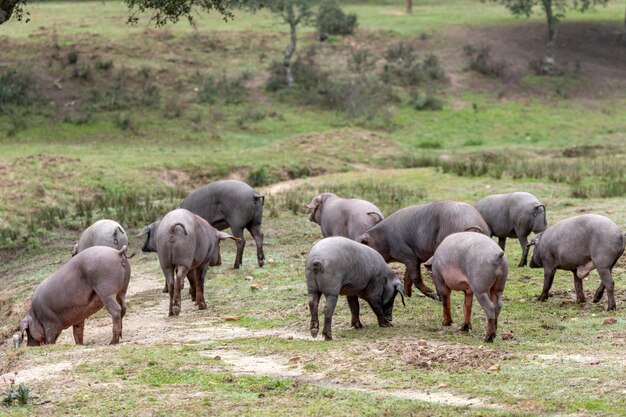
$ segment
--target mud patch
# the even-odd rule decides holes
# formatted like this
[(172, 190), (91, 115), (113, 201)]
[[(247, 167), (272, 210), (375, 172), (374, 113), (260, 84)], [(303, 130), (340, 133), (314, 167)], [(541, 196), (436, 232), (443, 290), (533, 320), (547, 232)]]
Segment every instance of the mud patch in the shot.
[(476, 347), (456, 344), (450, 344), (428, 341), (400, 340), (389, 342), (382, 342), (378, 343), (377, 348), (384, 352), (399, 356), (409, 365), (422, 369), (442, 369), (448, 371), (458, 371), (482, 369), (487, 369), (491, 366), (500, 361), (510, 359), (508, 353), (481, 346)]

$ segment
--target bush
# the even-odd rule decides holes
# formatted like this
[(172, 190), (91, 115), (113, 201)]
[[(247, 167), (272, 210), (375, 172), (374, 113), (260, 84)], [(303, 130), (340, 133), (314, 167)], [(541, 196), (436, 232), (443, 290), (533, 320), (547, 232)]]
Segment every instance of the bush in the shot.
[(25, 385), (26, 384), (21, 383), (16, 390), (13, 384), (8, 388), (4, 392), (2, 396), (1, 401), (4, 405), (8, 406), (12, 405), (16, 401), (20, 405), (26, 405), (30, 398), (30, 394), (31, 388)]
[(219, 98), (226, 104), (238, 104), (243, 102), (247, 99), (248, 91), (244, 84), (250, 77), (250, 73), (244, 72), (244, 73), (231, 77), (228, 76), (224, 73), (218, 76), (210, 74), (203, 77), (198, 74), (200, 85), (198, 93), (198, 100), (202, 103), (215, 104)]
[(477, 48), (470, 44), (466, 44), (463, 48), (464, 53), (468, 62), (467, 70), (474, 71), (484, 75), (498, 77), (503, 75), (505, 70), (505, 63), (502, 61), (494, 61), (490, 55), (490, 47), (484, 45)]
[(321, 34), (338, 35), (347, 35), (352, 34), (358, 25), (356, 14), (346, 14), (341, 8), (336, 0), (326, 0), (321, 3), (316, 19), (316, 27)]
[(29, 73), (15, 69), (8, 69), (0, 74), (0, 114), (5, 114), (9, 113), (12, 106), (26, 106), (38, 103), (40, 101), (38, 88), (34, 79)]
[(415, 48), (407, 43), (400, 42), (390, 47), (386, 52), (384, 56), (385, 62), (381, 78), (385, 83), (401, 85), (407, 87), (415, 87), (425, 83), (444, 82), (447, 78), (445, 71), (441, 65), (438, 58), (432, 54), (427, 55), (424, 60), (420, 60), (419, 56)]

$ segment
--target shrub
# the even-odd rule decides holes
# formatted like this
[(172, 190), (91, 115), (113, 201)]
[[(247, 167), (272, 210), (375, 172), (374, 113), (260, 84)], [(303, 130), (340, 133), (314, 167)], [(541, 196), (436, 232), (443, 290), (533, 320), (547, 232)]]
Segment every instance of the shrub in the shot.
[(181, 101), (175, 98), (169, 97), (171, 98), (166, 99), (164, 106), (163, 113), (164, 117), (168, 119), (173, 119), (182, 117), (185, 111), (185, 107)]
[(238, 104), (244, 102), (248, 96), (248, 91), (244, 84), (250, 77), (249, 73), (245, 72), (238, 75), (230, 77), (223, 73), (217, 76), (211, 74), (204, 76), (196, 75), (199, 78), (200, 86), (198, 93), (198, 100), (202, 103), (206, 103), (211, 104), (216, 103), (219, 98), (226, 104)]
[(347, 35), (352, 34), (358, 25), (356, 14), (346, 14), (341, 8), (336, 0), (325, 0), (320, 5), (316, 19), (316, 27), (321, 34), (338, 35)]
[(67, 60), (68, 64), (72, 65), (77, 63), (79, 54), (78, 51), (73, 50), (73, 51), (68, 52), (67, 56)]
[(467, 70), (474, 71), (484, 75), (498, 77), (503, 75), (505, 70), (505, 63), (502, 61), (494, 61), (490, 55), (490, 47), (484, 45), (477, 48), (470, 44), (468, 44), (463, 47), (464, 54), (468, 62)]
[(22, 70), (14, 69), (8, 69), (0, 74), (0, 114), (7, 114), (10, 110), (11, 106), (26, 106), (38, 103), (40, 101), (39, 90), (34, 79), (29, 73)]

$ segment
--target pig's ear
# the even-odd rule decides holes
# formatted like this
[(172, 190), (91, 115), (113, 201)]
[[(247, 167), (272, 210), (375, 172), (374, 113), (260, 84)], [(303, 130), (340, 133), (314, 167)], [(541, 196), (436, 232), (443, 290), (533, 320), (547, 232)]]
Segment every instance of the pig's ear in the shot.
[(78, 243), (77, 243), (75, 244), (74, 244), (72, 252), (72, 257), (76, 255), (78, 252)]
[(150, 225), (145, 227), (140, 231), (140, 233), (136, 235), (136, 237), (140, 237), (145, 235), (149, 233), (150, 231)]
[(433, 257), (431, 257), (424, 263), (424, 267), (429, 271), (433, 271), (432, 270)]
[(219, 231), (217, 233), (218, 238), (220, 241), (223, 240), (229, 239), (237, 241), (241, 239), (240, 238), (234, 237), (226, 233)]
[(311, 209), (315, 209), (320, 205), (321, 201), (320, 196), (317, 196), (313, 198), (310, 203), (309, 203), (304, 207)]
[(366, 233), (362, 235), (357, 239), (357, 242), (367, 245), (368, 245), (369, 241), (369, 235)]

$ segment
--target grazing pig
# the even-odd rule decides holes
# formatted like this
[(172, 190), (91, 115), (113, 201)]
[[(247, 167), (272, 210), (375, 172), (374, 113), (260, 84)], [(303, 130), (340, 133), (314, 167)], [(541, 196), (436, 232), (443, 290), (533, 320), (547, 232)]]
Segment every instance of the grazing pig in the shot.
[(22, 336), (26, 332), (28, 345), (54, 344), (62, 331), (72, 325), (75, 343), (82, 344), (85, 320), (104, 306), (113, 318), (113, 336), (110, 343), (117, 344), (122, 336), (122, 320), (126, 311), (125, 297), (129, 282), (131, 270), (126, 254), (127, 247), (125, 246), (118, 250), (104, 246), (95, 246), (82, 251), (72, 258), (56, 272), (41, 283), (35, 291), (30, 309), (19, 325)]
[(96, 222), (83, 231), (80, 237), (79, 242), (74, 245), (72, 256), (73, 256), (85, 249), (94, 246), (108, 246), (117, 249), (121, 249), (124, 245), (128, 246), (128, 239), (126, 233), (120, 224), (112, 220), (104, 219)]
[(616, 310), (614, 295), (614, 284), (612, 276), (612, 269), (624, 251), (626, 236), (614, 222), (604, 216), (593, 214), (584, 214), (560, 221), (534, 237), (529, 246), (535, 246), (530, 263), (531, 268), (544, 268), (544, 281), (543, 290), (538, 299), (544, 302), (549, 296), (556, 269), (568, 270), (573, 272), (575, 289), (578, 303), (585, 303), (582, 281), (595, 267), (600, 275), (601, 283), (594, 295), (593, 302), (600, 302), (606, 287), (608, 300), (608, 310)]
[(179, 316), (181, 308), (181, 292), (185, 275), (189, 280), (191, 297), (200, 310), (206, 309), (206, 303), (204, 297), (204, 284), (205, 276), (209, 266), (217, 266), (221, 265), (220, 249), (219, 244), (222, 239), (238, 239), (218, 231), (202, 218), (185, 209), (175, 209), (165, 215), (160, 222), (156, 231), (156, 244), (159, 261), (164, 274), (170, 297), (169, 315)]
[(310, 330), (313, 337), (317, 336), (319, 330), (318, 311), (318, 306), (321, 295), (325, 294), (326, 302), (323, 334), (326, 340), (332, 340), (331, 329), (332, 318), (339, 295), (346, 295), (352, 316), (351, 325), (358, 329), (363, 327), (359, 317), (359, 297), (368, 302), (377, 317), (379, 326), (384, 327), (391, 326), (393, 306), (396, 294), (400, 293), (403, 297), (402, 283), (391, 269), (385, 262), (381, 255), (374, 250), (344, 237), (328, 237), (315, 244), (308, 255), (306, 263), (306, 275), (311, 321)]
[(504, 252), (498, 245), (485, 235), (471, 232), (462, 232), (452, 234), (446, 237), (436, 250), (432, 258), (425, 263), (425, 267), (432, 271), (433, 280), (443, 304), (443, 326), (450, 326), (452, 322), (450, 310), (450, 290), (462, 291), (465, 293), (464, 306), (464, 323), (460, 329), (468, 332), (471, 328), (471, 315), (473, 298), (474, 294), (486, 314), (488, 321), (485, 342), (492, 342), (496, 334), (498, 317), (502, 306), (502, 294), (507, 279), (508, 265)]
[(523, 253), (518, 267), (526, 266), (528, 256), (527, 237), (531, 232), (540, 233), (547, 228), (545, 206), (532, 194), (525, 192), (513, 192), (515, 193), (490, 195), (478, 201), (474, 206), (480, 213), (491, 230), (491, 236), (497, 236), (500, 247), (505, 251), (506, 237), (512, 238), (517, 237), (522, 248)]
[(344, 199), (332, 193), (327, 192), (314, 197), (306, 207), (314, 210), (309, 215), (310, 220), (320, 225), (322, 233), (324, 237), (337, 236), (342, 236), (356, 241), (359, 236), (384, 218), (381, 211), (373, 204), (367, 201), (358, 199)]
[(438, 299), (436, 293), (423, 283), (420, 271), (420, 265), (431, 257), (444, 238), (453, 233), (467, 231), (473, 231), (489, 235), (489, 228), (477, 210), (469, 204), (452, 201), (439, 201), (430, 203), (403, 208), (395, 212), (368, 230), (356, 240), (375, 249), (382, 255), (386, 262), (397, 261), (403, 263), (406, 267), (404, 282), (406, 295), (411, 296), (411, 282), (425, 295), (434, 299)]

